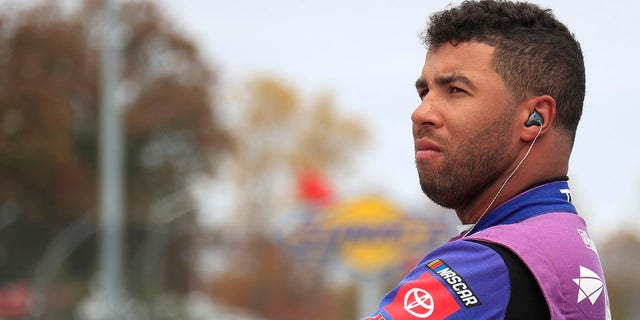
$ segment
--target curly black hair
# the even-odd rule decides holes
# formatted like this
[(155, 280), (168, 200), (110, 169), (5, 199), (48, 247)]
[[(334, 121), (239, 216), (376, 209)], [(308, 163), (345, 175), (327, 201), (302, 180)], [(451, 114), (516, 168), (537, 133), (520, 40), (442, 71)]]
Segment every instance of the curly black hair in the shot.
[(573, 140), (581, 116), (585, 92), (585, 72), (582, 51), (579, 43), (565, 25), (558, 21), (550, 9), (544, 9), (534, 4), (522, 2), (511, 2), (496, 0), (483, 0), (479, 1), (465, 1), (458, 6), (432, 15), (428, 27), (420, 36), (427, 47), (435, 50), (443, 44), (457, 45), (464, 42), (478, 42), (487, 44), (495, 48), (492, 60), (494, 69), (501, 76), (516, 98), (525, 99), (532, 96), (549, 95), (555, 99), (557, 108), (557, 123), (568, 132)]

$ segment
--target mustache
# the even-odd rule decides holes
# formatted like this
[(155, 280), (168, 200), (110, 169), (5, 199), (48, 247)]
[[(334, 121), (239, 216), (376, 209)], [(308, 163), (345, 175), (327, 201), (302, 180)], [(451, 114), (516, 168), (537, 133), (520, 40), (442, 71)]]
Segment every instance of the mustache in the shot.
[(414, 129), (413, 135), (414, 133), (414, 141), (416, 141), (422, 139), (428, 139), (436, 143), (440, 144), (446, 142), (445, 139), (437, 135), (435, 131), (432, 127), (426, 126), (422, 126), (417, 129), (418, 130)]

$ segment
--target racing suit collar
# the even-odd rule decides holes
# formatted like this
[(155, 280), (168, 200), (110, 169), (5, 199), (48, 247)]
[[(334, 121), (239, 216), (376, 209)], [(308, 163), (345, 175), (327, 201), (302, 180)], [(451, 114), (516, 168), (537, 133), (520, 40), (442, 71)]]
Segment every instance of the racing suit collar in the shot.
[(561, 177), (548, 182), (544, 182), (528, 188), (523, 192), (494, 209), (481, 219), (473, 229), (471, 234), (475, 233), (495, 225), (508, 224), (517, 223), (532, 217), (551, 212), (567, 212), (577, 214), (577, 211), (571, 202), (571, 195), (567, 180), (567, 177)]

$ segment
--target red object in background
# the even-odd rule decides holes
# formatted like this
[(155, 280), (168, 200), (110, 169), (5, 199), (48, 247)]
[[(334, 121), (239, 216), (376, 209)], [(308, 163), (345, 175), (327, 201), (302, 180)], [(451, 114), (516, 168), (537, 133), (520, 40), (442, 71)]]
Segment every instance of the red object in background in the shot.
[(325, 177), (318, 171), (310, 169), (306, 169), (299, 173), (297, 181), (298, 193), (298, 197), (305, 202), (318, 205), (326, 203), (333, 199), (334, 192)]
[(0, 287), (0, 317), (4, 316), (11, 317), (17, 317), (26, 315), (29, 309), (29, 291), (27, 286), (23, 284), (13, 284)]

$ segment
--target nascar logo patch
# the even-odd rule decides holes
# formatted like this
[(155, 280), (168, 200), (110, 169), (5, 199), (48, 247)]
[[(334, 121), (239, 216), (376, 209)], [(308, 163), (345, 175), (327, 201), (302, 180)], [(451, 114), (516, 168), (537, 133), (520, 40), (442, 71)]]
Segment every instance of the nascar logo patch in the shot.
[(436, 259), (427, 263), (427, 267), (442, 279), (455, 293), (457, 297), (463, 304), (467, 308), (477, 307), (482, 304), (470, 287), (465, 281), (454, 269), (449, 266), (441, 259)]

